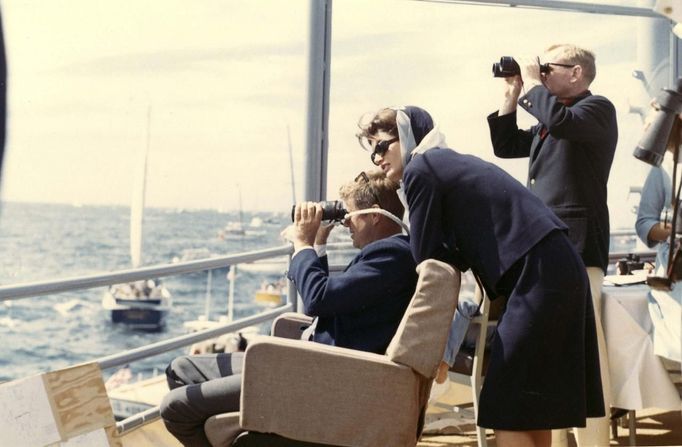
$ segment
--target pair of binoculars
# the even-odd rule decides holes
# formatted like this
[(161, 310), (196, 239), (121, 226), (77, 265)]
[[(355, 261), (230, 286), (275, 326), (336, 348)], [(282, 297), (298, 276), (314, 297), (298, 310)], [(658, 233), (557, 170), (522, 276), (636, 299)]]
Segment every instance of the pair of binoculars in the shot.
[[(500, 62), (494, 63), (492, 67), (493, 77), (511, 77), (516, 75), (520, 75), (520, 67), (517, 61), (515, 61), (513, 57), (509, 56), (504, 56), (500, 58)], [(540, 64), (540, 73), (550, 73), (550, 66), (548, 62), (544, 64)]]
[[(325, 201), (319, 202), (322, 208), (322, 220), (327, 221), (341, 222), (348, 213), (343, 202), (336, 200), (334, 201)], [(291, 217), (292, 222), (294, 221), (295, 207), (296, 205), (292, 206)]]

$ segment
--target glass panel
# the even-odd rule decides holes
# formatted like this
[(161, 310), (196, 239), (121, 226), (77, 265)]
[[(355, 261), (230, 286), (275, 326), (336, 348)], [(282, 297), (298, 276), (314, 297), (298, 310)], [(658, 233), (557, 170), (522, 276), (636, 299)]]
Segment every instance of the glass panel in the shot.
[[(5, 285), (130, 268), (131, 197), (140, 193), (144, 152), (148, 146), (141, 257), (143, 265), (163, 264), (282, 245), (279, 233), (288, 220), (292, 201), (287, 126), (300, 163), (305, 98), (307, 1), (198, 0), (114, 1), (67, 0), (59, 2), (8, 0), (1, 3), (9, 70), (9, 111), (7, 152), (2, 174), (2, 213), (0, 221), (0, 284)], [(162, 278), (163, 284), (173, 296), (173, 306), (160, 333), (132, 332), (141, 324), (155, 326), (162, 311), (136, 308), (124, 317), (134, 326), (114, 325), (115, 317), (101, 303), (107, 291), (104, 287), (0, 303), (0, 335), (4, 340), (0, 358), (13, 360), (0, 367), (0, 382), (85, 361), (185, 333), (184, 323), (206, 313), (212, 321), (227, 315), (226, 296), (234, 289), (235, 319), (265, 309), (254, 297), (262, 285), (271, 300), (283, 298), (279, 281), (286, 266), (281, 258), (228, 278), (226, 269)], [(161, 371), (180, 350), (134, 364), (132, 376)], [(126, 288), (119, 296), (137, 298), (148, 293), (142, 288)]]
[[(652, 27), (663, 30), (662, 38), (652, 39), (648, 27), (653, 20), (633, 17), (476, 5), (400, 2), (387, 2), (361, 6), (357, 1), (335, 2), (332, 77), (332, 109), (329, 195), (334, 196), (339, 185), (359, 170), (370, 166), (369, 154), (361, 150), (351, 128), (362, 114), (389, 105), (413, 104), (425, 107), (440, 124), (450, 146), (462, 152), (473, 154), (499, 165), (525, 184), (528, 170), (528, 159), (505, 160), (495, 157), (492, 150), (486, 116), (499, 108), (503, 99), (503, 81), (492, 77), (491, 66), (503, 56), (534, 57), (553, 43), (574, 43), (595, 51), (597, 64), (597, 75), (590, 91), (608, 97), (616, 106), (619, 122), (620, 138), (609, 182), (609, 200), (612, 228), (633, 228), (635, 217), (627, 203), (627, 194), (631, 185), (640, 185), (650, 167), (631, 156), (643, 126), (640, 116), (630, 113), (629, 105), (647, 110), (651, 95), (641, 81), (632, 77), (633, 70), (643, 70), (654, 91), (669, 84), (667, 21), (660, 21)], [(529, 127), (538, 121), (521, 110), (519, 116), (520, 126)]]

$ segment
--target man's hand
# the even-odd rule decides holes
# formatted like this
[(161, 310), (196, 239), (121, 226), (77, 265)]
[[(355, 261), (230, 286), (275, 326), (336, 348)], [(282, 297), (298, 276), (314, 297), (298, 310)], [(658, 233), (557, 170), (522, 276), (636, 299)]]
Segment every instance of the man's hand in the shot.
[(517, 102), (520, 95), (523, 84), (523, 82), (520, 75), (503, 78), (505, 82), (504, 100), (499, 112), (499, 116), (506, 115), (513, 112), (517, 109)]
[(296, 251), (304, 247), (308, 246), (312, 247), (315, 241), (316, 235), (320, 227), (322, 215), (322, 208), (318, 203), (310, 202), (304, 202), (296, 205), (294, 213), (294, 223), (280, 234), (294, 244), (294, 248)]
[(527, 91), (531, 88), (542, 83), (542, 79), (540, 73), (540, 63), (538, 58), (521, 58), (518, 62), (520, 67), (521, 75), (524, 85)]
[(334, 223), (330, 223), (325, 225), (321, 225), (318, 230), (315, 237), (315, 245), (326, 245), (329, 235), (333, 229), (335, 225)]

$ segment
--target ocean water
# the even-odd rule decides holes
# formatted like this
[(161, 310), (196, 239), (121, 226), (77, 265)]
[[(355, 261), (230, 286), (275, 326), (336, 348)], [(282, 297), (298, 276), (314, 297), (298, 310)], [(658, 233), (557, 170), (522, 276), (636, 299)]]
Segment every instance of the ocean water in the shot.
[[(168, 316), (165, 329), (158, 333), (141, 332), (111, 323), (109, 314), (100, 305), (106, 287), (14, 300), (0, 304), (0, 382), (87, 361), (186, 333), (182, 322), (195, 319), (205, 312), (208, 272), (199, 272), (161, 279), (173, 296), (173, 309)], [(113, 271), (130, 268), (129, 245), (129, 210), (123, 207), (4, 203), (0, 216), (0, 284), (7, 285)], [(143, 227), (143, 265), (168, 263), (188, 250), (208, 250), (211, 254), (223, 255), (282, 245), (279, 233), (289, 222), (290, 218), (284, 210), (278, 213), (244, 213), (243, 220), (246, 229), (254, 216), (267, 222), (245, 236), (221, 240), (217, 234), (229, 222), (239, 221), (238, 212), (220, 213), (216, 211), (189, 211), (158, 209), (146, 209)], [(235, 286), (235, 319), (261, 311), (263, 307), (252, 300), (262, 281), (274, 281), (282, 276), (277, 274), (242, 272), (238, 271)], [(226, 314), (228, 290), (227, 269), (213, 270), (211, 285), (211, 319)], [(164, 369), (172, 358), (187, 351), (181, 349), (130, 364), (135, 375), (146, 377)], [(342, 240), (345, 233), (342, 228), (335, 231)], [(267, 331), (267, 325), (262, 325), (261, 332)], [(113, 369), (105, 372), (105, 376), (114, 373)]]

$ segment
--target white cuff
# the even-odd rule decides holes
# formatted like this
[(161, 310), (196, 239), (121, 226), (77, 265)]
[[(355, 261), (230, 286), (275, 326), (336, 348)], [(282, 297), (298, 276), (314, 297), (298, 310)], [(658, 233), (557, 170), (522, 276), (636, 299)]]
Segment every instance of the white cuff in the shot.
[(327, 245), (325, 244), (320, 244), (322, 245), (315, 244), (313, 247), (316, 252), (318, 256), (318, 257), (322, 257), (326, 255), (327, 254), (327, 250), (326, 249)]
[(292, 256), (292, 261), (297, 254), (304, 250), (310, 249), (314, 249), (312, 246), (308, 245), (304, 246), (303, 246), (296, 250), (295, 251)]

